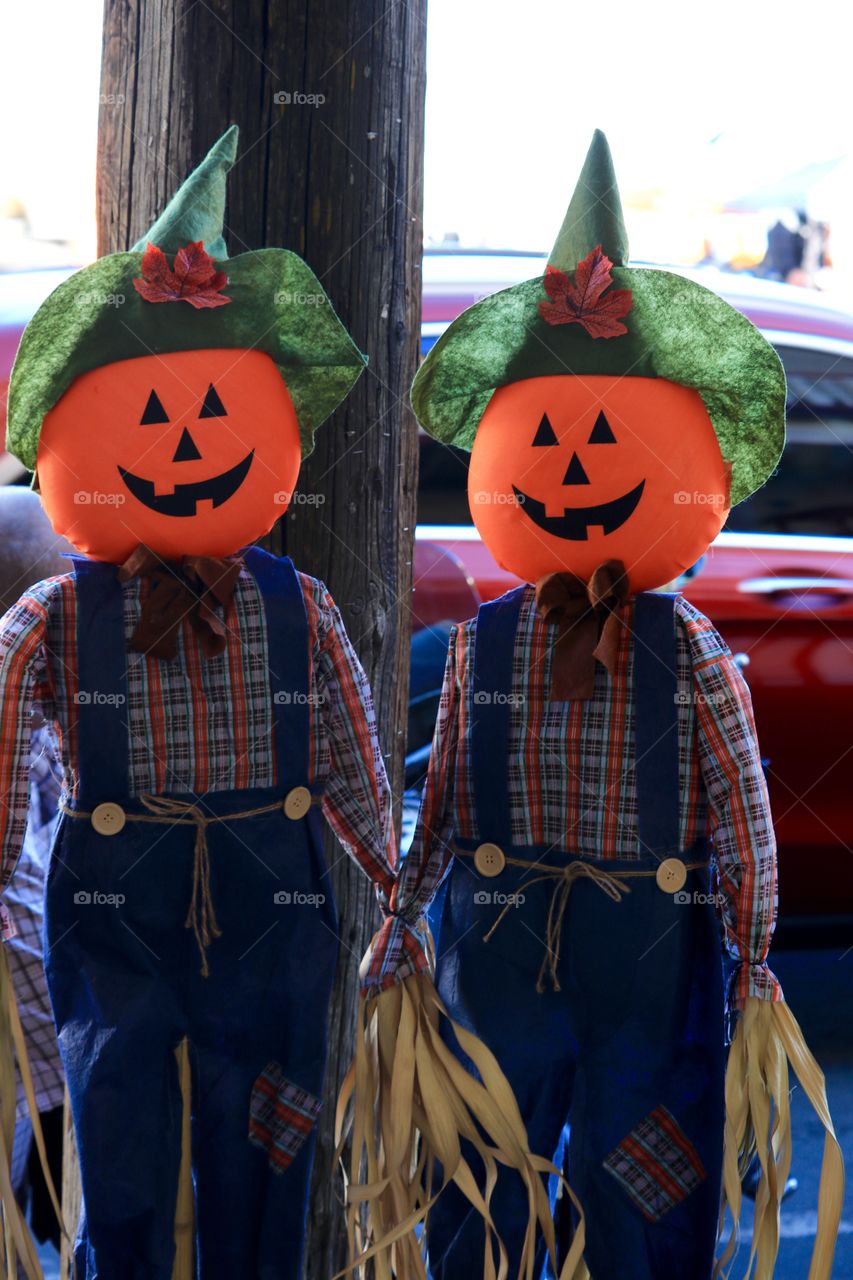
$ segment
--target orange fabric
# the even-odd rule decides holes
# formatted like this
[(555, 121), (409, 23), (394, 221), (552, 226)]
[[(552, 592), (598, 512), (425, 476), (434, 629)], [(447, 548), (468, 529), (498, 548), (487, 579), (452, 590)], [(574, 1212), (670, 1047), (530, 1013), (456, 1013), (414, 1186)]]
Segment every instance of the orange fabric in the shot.
[(285, 511), (299, 472), (301, 453), (298, 423), (291, 397), (272, 358), (258, 350), (210, 349), (147, 356), (111, 363), (79, 376), (45, 418), (38, 449), (37, 467), (42, 501), (55, 530), (92, 558), (121, 564), (141, 542), (166, 561), (189, 556), (227, 556), (262, 536)]
[(563, 375), (525, 379), (498, 389), (482, 416), (473, 447), (469, 472), (469, 499), (474, 523), (501, 567), (532, 583), (548, 574), (568, 572), (587, 582), (603, 561), (622, 560), (634, 593), (661, 587), (698, 560), (721, 528), (729, 511), (729, 472), (704, 403), (696, 391), (659, 378)]

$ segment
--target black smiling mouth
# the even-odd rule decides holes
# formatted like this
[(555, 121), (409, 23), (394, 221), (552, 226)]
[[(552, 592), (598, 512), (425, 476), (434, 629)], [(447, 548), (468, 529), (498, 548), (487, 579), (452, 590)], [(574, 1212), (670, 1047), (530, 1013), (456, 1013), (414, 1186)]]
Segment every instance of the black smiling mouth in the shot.
[(544, 504), (532, 498), (513, 486), (514, 495), (525, 513), (539, 528), (555, 537), (576, 541), (587, 540), (589, 526), (601, 526), (605, 535), (611, 533), (623, 525), (635, 510), (644, 489), (645, 481), (641, 481), (637, 486), (626, 494), (609, 502), (593, 506), (573, 508), (566, 508), (562, 516), (548, 517)]
[(179, 517), (190, 517), (196, 515), (197, 502), (205, 500), (211, 500), (214, 508), (219, 507), (234, 494), (246, 478), (255, 455), (253, 449), (242, 461), (228, 471), (201, 481), (176, 485), (173, 493), (156, 495), (153, 481), (142, 478), (119, 466), (118, 471), (124, 483), (132, 495), (151, 510), (163, 515)]

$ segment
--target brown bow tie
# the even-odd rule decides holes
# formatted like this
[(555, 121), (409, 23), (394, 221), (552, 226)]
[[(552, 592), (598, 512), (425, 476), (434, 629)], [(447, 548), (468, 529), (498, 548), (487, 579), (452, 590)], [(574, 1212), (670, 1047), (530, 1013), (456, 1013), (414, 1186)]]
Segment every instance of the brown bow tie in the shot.
[(570, 573), (556, 573), (544, 576), (536, 583), (535, 596), (538, 613), (547, 624), (557, 625), (558, 631), (552, 654), (551, 698), (558, 701), (588, 699), (593, 693), (596, 660), (602, 663), (612, 676), (614, 671), (620, 624), (616, 613), (628, 598), (629, 585), (624, 563), (614, 560), (601, 563), (587, 583)]
[(208, 659), (223, 652), (226, 644), (225, 620), (243, 563), (240, 556), (221, 558), (198, 556), (185, 557), (178, 563), (165, 562), (141, 543), (119, 568), (119, 581), (126, 582), (137, 576), (148, 579), (150, 587), (130, 643), (133, 650), (164, 659), (173, 659), (177, 652), (177, 641), (183, 619), (187, 617), (193, 629), (198, 635), (203, 652)]

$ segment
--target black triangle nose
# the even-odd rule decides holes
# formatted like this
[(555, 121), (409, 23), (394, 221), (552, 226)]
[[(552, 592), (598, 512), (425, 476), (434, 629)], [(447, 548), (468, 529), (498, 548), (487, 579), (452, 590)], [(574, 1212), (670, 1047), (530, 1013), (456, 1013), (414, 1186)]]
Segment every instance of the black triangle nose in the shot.
[(563, 485), (578, 484), (590, 484), (589, 479), (576, 453), (573, 453), (563, 481)]
[(176, 450), (173, 456), (173, 462), (193, 460), (199, 460), (201, 456), (188, 430), (185, 427), (182, 433)]

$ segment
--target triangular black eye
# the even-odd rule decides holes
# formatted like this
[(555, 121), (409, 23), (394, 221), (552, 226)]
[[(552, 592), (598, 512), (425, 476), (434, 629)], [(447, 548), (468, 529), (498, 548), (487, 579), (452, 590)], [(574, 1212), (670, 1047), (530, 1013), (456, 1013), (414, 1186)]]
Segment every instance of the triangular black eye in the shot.
[(201, 409), (199, 413), (199, 418), (218, 417), (227, 416), (226, 410), (212, 384), (210, 384)]
[(139, 424), (144, 425), (161, 424), (169, 422), (168, 416), (155, 391), (153, 389), (149, 396)]
[(603, 411), (600, 411), (596, 420), (587, 443), (593, 444), (616, 443), (616, 438)]
[(559, 443), (558, 439), (548, 418), (547, 414), (543, 414), (533, 442), (533, 446), (546, 446), (555, 445)]

